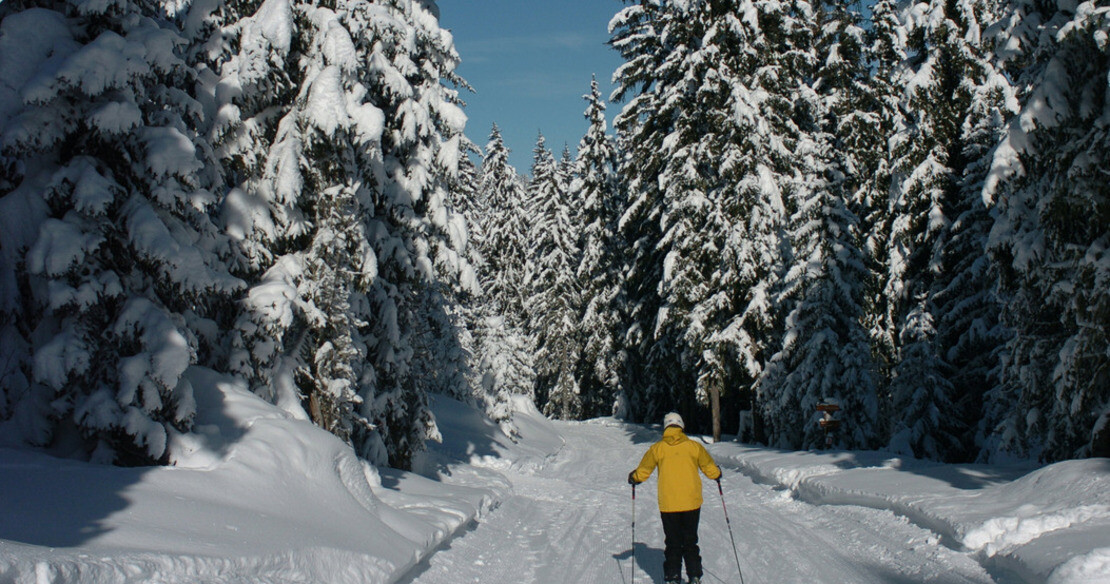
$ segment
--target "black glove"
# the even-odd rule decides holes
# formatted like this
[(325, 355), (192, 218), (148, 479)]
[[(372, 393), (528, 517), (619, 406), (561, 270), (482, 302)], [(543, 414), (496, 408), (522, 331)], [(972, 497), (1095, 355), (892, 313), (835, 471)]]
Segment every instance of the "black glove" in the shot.
[(639, 481), (635, 480), (635, 470), (629, 473), (628, 478), (628, 482), (630, 485), (634, 485), (639, 484)]

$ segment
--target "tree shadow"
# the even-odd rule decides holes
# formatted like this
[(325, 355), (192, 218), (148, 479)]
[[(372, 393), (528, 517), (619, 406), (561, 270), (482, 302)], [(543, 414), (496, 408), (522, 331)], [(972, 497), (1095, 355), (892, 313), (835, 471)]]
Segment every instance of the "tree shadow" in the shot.
[(884, 451), (854, 451), (823, 450), (811, 452), (816, 454), (831, 455), (838, 458), (832, 465), (847, 471), (871, 468), (888, 468), (932, 479), (962, 490), (978, 490), (995, 485), (1014, 481), (1043, 467), (1043, 465), (1031, 462), (1018, 462), (1007, 464), (944, 463), (920, 459)]
[[(774, 584), (778, 582), (799, 582), (814, 577), (807, 564), (810, 560), (802, 559), (799, 566), (782, 566), (778, 561), (763, 557), (751, 562), (745, 559), (740, 573), (736, 564), (730, 561), (727, 566), (717, 565), (717, 570), (703, 564), (702, 584), (735, 584), (741, 581), (740, 574), (746, 584)], [(961, 571), (953, 570), (949, 572), (932, 573), (927, 576), (899, 571), (896, 566), (884, 563), (880, 557), (870, 561), (854, 560), (846, 556), (840, 556), (858, 576), (831, 573), (816, 582), (880, 582), (884, 584), (920, 584), (925, 581), (931, 584), (968, 584), (968, 577)], [(1020, 581), (998, 578), (994, 572), (990, 574), (998, 583), (1015, 584)]]
[(662, 439), (663, 429), (661, 425), (657, 424), (650, 425), (620, 422), (621, 427), (630, 440), (634, 444), (652, 444)]
[(979, 490), (995, 485), (1014, 481), (1042, 467), (1031, 463), (1004, 466), (967, 464), (963, 465), (943, 465), (934, 467), (912, 468), (903, 469), (907, 472), (947, 483), (955, 488), (963, 490)]
[[(145, 475), (159, 471), (161, 467), (117, 467), (58, 457), (40, 449), (4, 447), (0, 449), (0, 540), (51, 548), (68, 548), (80, 546), (110, 532), (112, 528), (106, 519), (127, 509), (132, 504), (127, 492), (142, 481)], [(205, 459), (218, 462), (246, 432), (229, 412), (228, 395), (217, 386), (221, 377), (211, 371), (190, 378), (194, 385), (197, 402), (197, 432), (186, 437), (193, 448), (205, 451)], [(258, 399), (251, 396), (245, 396), (241, 399)]]
[(612, 556), (615, 562), (622, 584), (630, 584), (634, 581), (641, 582), (644, 575), (648, 577), (648, 582), (657, 583), (663, 582), (663, 568), (664, 554), (662, 549), (651, 547), (645, 543), (635, 542), (635, 561), (633, 565), (633, 550), (629, 549), (624, 550)]
[(197, 412), (189, 439), (195, 441), (195, 447), (203, 449), (212, 455), (214, 459), (224, 459), (232, 448), (246, 433), (248, 425), (232, 413), (232, 409), (254, 408), (251, 402), (269, 405), (246, 388), (245, 384), (213, 371), (195, 367), (188, 370), (187, 376), (194, 388), (194, 396), (197, 406)]
[(511, 447), (512, 439), (503, 432), (498, 424), (480, 411), (448, 396), (435, 395), (431, 398), (441, 406), (435, 408), (436, 425), (442, 440), (418, 455), (413, 464), (413, 472), (431, 478), (451, 476), (450, 465), (459, 462), (467, 463), (479, 459), (503, 457)]
[(150, 468), (117, 468), (52, 457), (40, 452), (0, 448), (0, 518), (0, 539), (38, 546), (54, 548), (75, 547), (110, 531), (102, 522), (105, 518), (128, 507), (129, 503), (124, 494), (128, 487), (138, 483)]

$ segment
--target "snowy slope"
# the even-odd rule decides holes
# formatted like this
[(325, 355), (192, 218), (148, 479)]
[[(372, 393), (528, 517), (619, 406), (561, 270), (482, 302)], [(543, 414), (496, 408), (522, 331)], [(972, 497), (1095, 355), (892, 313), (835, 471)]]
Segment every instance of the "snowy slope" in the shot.
[[(549, 422), (524, 401), (516, 404), (519, 435), (514, 442), (484, 416), (456, 402), (438, 397), (434, 407), (444, 440), (418, 461), (418, 474), (366, 467), (332, 436), (263, 402), (230, 381), (196, 369), (189, 374), (198, 392), (203, 440), (174, 442), (181, 463), (174, 468), (128, 469), (101, 467), (13, 449), (0, 449), (0, 584), (155, 582), (401, 582), (407, 584), (661, 582), (662, 540), (652, 479), (637, 489), (635, 555), (631, 554), (633, 504), (625, 477), (660, 430), (606, 419), (577, 423)], [(745, 583), (1017, 582), (1110, 583), (1110, 461), (1095, 459), (1048, 466), (948, 466), (868, 452), (798, 453), (752, 448), (725, 441), (708, 447), (723, 468), (725, 496)], [(739, 582), (737, 565), (715, 484), (706, 483), (701, 535), (707, 582)]]
[[(455, 485), (388, 470), (382, 473), (358, 460), (347, 447), (327, 433), (264, 402), (232, 382), (200, 369), (190, 372), (198, 397), (197, 427), (204, 440), (174, 443), (179, 464), (169, 468), (125, 469), (92, 465), (13, 449), (0, 449), (0, 583), (217, 582), (325, 582), (331, 584), (392, 581), (454, 532), (503, 498), (507, 483), (491, 473), (470, 472), (466, 465), (455, 471)], [(445, 432), (481, 445), (490, 457), (529, 459), (548, 455), (535, 449), (553, 442), (540, 436), (532, 450), (519, 452), (492, 424), (479, 424), (476, 417), (468, 430)], [(439, 409), (444, 420), (467, 410), (463, 405), (445, 401)], [(522, 435), (539, 434), (544, 420), (525, 422), (522, 414)]]

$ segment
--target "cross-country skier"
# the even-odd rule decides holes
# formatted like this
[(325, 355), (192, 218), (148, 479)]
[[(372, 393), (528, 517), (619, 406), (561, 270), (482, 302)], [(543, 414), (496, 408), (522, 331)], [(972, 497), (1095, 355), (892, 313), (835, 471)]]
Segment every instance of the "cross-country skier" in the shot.
[(658, 483), (658, 498), (665, 538), (664, 584), (680, 584), (683, 560), (690, 584), (700, 584), (703, 573), (698, 541), (698, 527), (702, 502), (702, 487), (699, 469), (711, 480), (720, 480), (721, 471), (703, 446), (687, 437), (684, 432), (684, 423), (679, 413), (671, 412), (663, 417), (664, 432), (662, 440), (652, 445), (643, 457), (638, 467), (628, 475), (628, 482), (633, 485), (646, 481), (657, 466), (659, 470)]

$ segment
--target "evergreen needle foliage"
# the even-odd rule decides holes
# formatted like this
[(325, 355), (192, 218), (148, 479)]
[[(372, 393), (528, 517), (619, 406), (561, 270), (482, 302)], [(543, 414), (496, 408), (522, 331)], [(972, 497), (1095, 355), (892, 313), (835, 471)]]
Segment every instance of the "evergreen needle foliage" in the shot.
[[(440, 438), (427, 404), (435, 392), (479, 406), (512, 437), (515, 400), (532, 399), (550, 416), (571, 419), (608, 415), (649, 422), (677, 409), (690, 428), (785, 448), (879, 448), (937, 460), (1056, 459), (1110, 454), (1110, 40), (1110, 9), (1100, 1), (970, 0), (630, 0), (611, 22), (611, 45), (625, 61), (615, 72), (613, 135), (596, 80), (585, 96), (585, 132), (575, 154), (566, 146), (558, 160), (539, 135), (530, 176), (517, 173), (496, 125), (481, 150), (466, 137), (458, 56), (431, 0), (146, 1), (7, 0), (0, 13), (0, 438), (116, 464), (172, 463), (175, 444), (195, 430), (192, 374), (198, 366), (226, 372), (285, 410), (331, 431), (372, 463), (409, 468), (426, 440)], [(840, 427), (826, 436), (817, 405), (836, 402)]]

